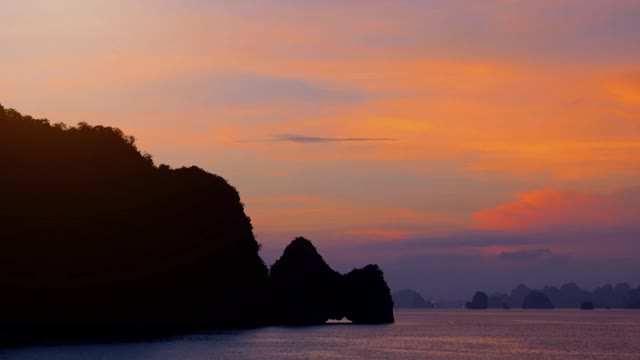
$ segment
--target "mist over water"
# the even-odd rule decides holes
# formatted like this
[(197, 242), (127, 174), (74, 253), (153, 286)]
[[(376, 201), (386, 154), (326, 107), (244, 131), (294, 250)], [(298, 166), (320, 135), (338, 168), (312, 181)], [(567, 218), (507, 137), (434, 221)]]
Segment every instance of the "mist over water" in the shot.
[(588, 312), (576, 310), (511, 310), (507, 311), (497, 310), (474, 311), (462, 310), (402, 310), (396, 312), (396, 324), (375, 326), (340, 324), (306, 327), (273, 327), (242, 331), (229, 331), (187, 336), (151, 343), (36, 347), (0, 352), (0, 358), (24, 360), (46, 359), (61, 360), (100, 359), (104, 360), (151, 359), (182, 359), (186, 360), (219, 359), (396, 359), (404, 360), (429, 359), (637, 359), (640, 352), (640, 312), (631, 310), (599, 310)]

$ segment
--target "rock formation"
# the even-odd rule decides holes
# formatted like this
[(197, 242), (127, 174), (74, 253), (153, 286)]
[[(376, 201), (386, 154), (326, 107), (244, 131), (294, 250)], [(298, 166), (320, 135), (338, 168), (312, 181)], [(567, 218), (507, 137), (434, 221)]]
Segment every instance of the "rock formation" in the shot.
[(394, 304), (391, 295), (390, 290), (384, 279), (383, 273), (377, 265), (370, 264), (361, 269), (355, 269), (344, 275), (344, 313), (345, 317), (354, 323), (367, 324), (381, 324), (394, 322), (393, 308)]
[(532, 291), (525, 284), (520, 284), (510, 292), (509, 303), (510, 307), (515, 308), (521, 308), (524, 300), (527, 295)]
[(586, 302), (585, 302), (580, 305), (580, 309), (583, 310), (593, 310), (595, 309), (595, 305), (592, 302), (588, 301)]
[[(629, 301), (626, 298), (633, 289), (626, 283), (619, 283), (615, 287), (609, 284), (596, 288), (592, 293), (581, 288), (576, 283), (568, 283), (563, 285), (559, 288), (554, 286), (545, 286), (542, 291), (546, 295), (556, 308), (563, 308), (574, 309), (586, 302), (592, 302), (596, 308), (624, 308)], [(494, 294), (489, 297), (489, 308), (498, 308), (500, 300), (514, 307), (520, 307), (524, 301), (524, 297), (531, 291), (527, 286), (520, 284), (511, 293), (511, 295)]]
[(344, 288), (342, 276), (329, 267), (310, 241), (300, 237), (292, 241), (285, 249), (283, 254), (273, 265), (270, 270), (273, 299), (274, 319), (275, 323), (290, 325), (306, 325), (321, 324), (330, 319), (343, 319), (344, 313), (340, 299), (343, 295)]
[(541, 291), (533, 290), (524, 298), (522, 306), (523, 309), (553, 309), (554, 306), (548, 297)]
[(392, 297), (394, 304), (395, 308), (434, 308), (434, 304), (430, 301), (426, 301), (419, 293), (414, 290), (410, 289), (406, 289), (393, 293)]
[(392, 300), (380, 269), (371, 265), (343, 276), (330, 269), (308, 241), (298, 239), (287, 248), (282, 258), (269, 271), (258, 254), (259, 248), (238, 193), (226, 180), (196, 167), (173, 169), (165, 165), (155, 165), (150, 155), (142, 153), (135, 145), (135, 139), (114, 128), (81, 123), (75, 128), (33, 118), (0, 106), (0, 200), (0, 288), (0, 345), (54, 338), (97, 338), (110, 340), (153, 337), (199, 330), (259, 326), (273, 323), (316, 324), (348, 315), (356, 322), (393, 322)]
[(355, 269), (344, 276), (332, 270), (322, 258), (309, 240), (300, 237), (293, 240), (285, 249), (284, 253), (271, 268), (271, 279), (273, 299), (273, 307), (275, 315), (274, 322), (278, 324), (293, 325), (308, 325), (321, 324), (330, 319), (340, 320), (345, 317), (355, 323), (394, 323), (392, 298), (382, 272), (377, 265), (368, 265), (361, 269)]
[(573, 282), (562, 285), (559, 289), (553, 286), (545, 286), (543, 291), (547, 297), (551, 300), (555, 307), (560, 308), (570, 308), (574, 309), (579, 307), (584, 301), (593, 301), (593, 295), (589, 292), (581, 289), (576, 283)]
[(122, 334), (130, 330), (143, 337), (145, 332), (163, 328), (170, 330), (258, 325), (263, 323), (264, 292), (268, 283), (268, 271), (258, 254), (259, 246), (254, 237), (250, 220), (245, 214), (238, 192), (222, 178), (195, 167), (176, 169), (155, 165), (150, 156), (138, 151), (133, 137), (126, 136), (118, 129), (81, 123), (76, 128), (40, 120), (0, 107), (0, 196), (2, 203), (0, 210), (0, 282), (3, 292), (0, 302), (0, 324), (34, 324), (24, 331), (48, 333), (54, 327), (57, 332), (83, 335)]
[(509, 302), (510, 300), (508, 295), (506, 294), (499, 293), (495, 293), (491, 295), (490, 294), (488, 301), (488, 308), (499, 309), (503, 309), (506, 307), (505, 306), (509, 307)]
[(487, 309), (488, 307), (488, 300), (489, 302), (488, 296), (483, 292), (479, 291), (475, 293), (473, 298), (471, 302), (467, 302), (466, 304), (466, 308), (469, 309)]
[(624, 296), (623, 300), (625, 309), (640, 309), (640, 288), (632, 290), (631, 290)]

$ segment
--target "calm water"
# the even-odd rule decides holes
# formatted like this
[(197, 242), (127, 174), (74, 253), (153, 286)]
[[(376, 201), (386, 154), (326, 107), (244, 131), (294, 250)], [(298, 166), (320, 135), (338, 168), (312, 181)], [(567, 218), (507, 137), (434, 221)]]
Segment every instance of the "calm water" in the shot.
[(364, 326), (341, 324), (301, 328), (274, 327), (255, 330), (227, 332), (187, 336), (161, 342), (133, 344), (43, 347), (14, 350), (0, 353), (0, 359), (83, 359), (117, 360), (130, 359), (174, 359), (189, 360), (214, 359), (472, 359), (640, 359), (640, 311), (600, 310), (589, 312), (574, 310), (529, 311), (519, 310), (474, 311), (458, 310), (408, 310), (396, 312), (396, 323), (392, 325)]

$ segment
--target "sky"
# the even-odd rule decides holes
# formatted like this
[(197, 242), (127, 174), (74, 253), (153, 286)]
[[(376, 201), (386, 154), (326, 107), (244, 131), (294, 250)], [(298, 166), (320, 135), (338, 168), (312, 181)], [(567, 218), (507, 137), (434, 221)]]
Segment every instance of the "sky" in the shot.
[(266, 262), (271, 265), (293, 237), (302, 235), (311, 239), (331, 266), (343, 272), (372, 262), (380, 264), (392, 289), (413, 288), (434, 299), (471, 296), (475, 290), (507, 291), (522, 281), (534, 287), (576, 281), (587, 289), (609, 282), (629, 281), (632, 286), (640, 284), (640, 87), (640, 2), (633, 0), (403, 0), (399, 1), (205, 0), (0, 0), (0, 103), (28, 115), (73, 125), (82, 122), (115, 126), (136, 137), (139, 148), (153, 155), (156, 162), (178, 167), (196, 165), (224, 177), (239, 190)]

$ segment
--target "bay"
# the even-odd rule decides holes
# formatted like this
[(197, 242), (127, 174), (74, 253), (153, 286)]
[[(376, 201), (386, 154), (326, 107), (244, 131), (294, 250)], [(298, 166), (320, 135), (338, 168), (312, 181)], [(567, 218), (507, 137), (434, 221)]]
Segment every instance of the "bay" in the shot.
[(388, 325), (358, 325), (338, 323), (309, 327), (272, 327), (250, 330), (217, 332), (184, 336), (149, 343), (43, 346), (0, 351), (0, 359), (34, 360), (38, 359), (69, 360), (175, 359), (188, 360), (221, 359), (394, 359), (404, 360), (431, 359), (640, 359), (640, 311), (628, 310), (599, 310), (591, 311), (569, 310), (437, 310), (396, 310), (396, 323)]

